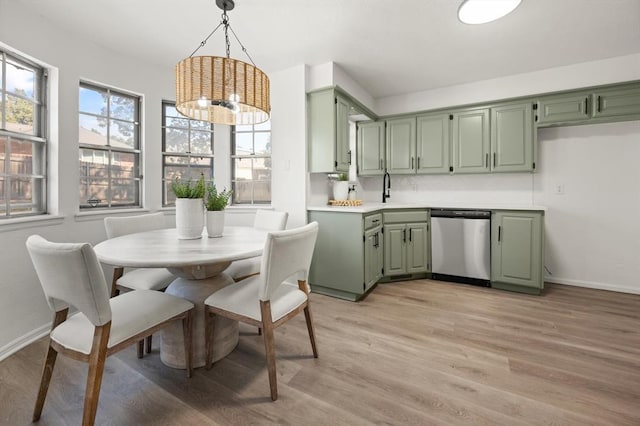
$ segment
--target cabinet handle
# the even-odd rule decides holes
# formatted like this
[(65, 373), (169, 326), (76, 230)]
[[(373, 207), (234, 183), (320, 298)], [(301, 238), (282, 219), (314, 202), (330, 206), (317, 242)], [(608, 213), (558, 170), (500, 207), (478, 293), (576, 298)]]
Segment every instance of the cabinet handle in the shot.
[(598, 113), (601, 112), (601, 96), (598, 96), (597, 99), (597, 111)]
[(350, 149), (348, 152), (348, 163), (350, 166), (352, 162), (351, 155), (352, 157), (352, 152)]
[(488, 168), (489, 155), (490, 154), (486, 153), (485, 158), (485, 168)]
[(403, 229), (403, 242), (407, 243), (406, 242), (406, 229), (407, 228)]
[(375, 236), (376, 238), (375, 246), (376, 248), (379, 247), (379, 232), (376, 232)]
[(421, 169), (420, 168), (420, 157), (417, 157), (417, 170)]
[(589, 113), (589, 99), (587, 96), (585, 99), (585, 115), (588, 115)]
[(495, 169), (496, 165), (496, 152), (494, 152), (493, 155), (493, 166)]
[(372, 223), (378, 223), (379, 221), (379, 219), (376, 219), (372, 220)]
[(409, 242), (412, 242), (412, 228), (410, 228), (409, 231)]
[(499, 226), (498, 229), (498, 242), (502, 241), (501, 240), (501, 226)]
[(414, 169), (414, 157), (411, 157), (411, 169)]

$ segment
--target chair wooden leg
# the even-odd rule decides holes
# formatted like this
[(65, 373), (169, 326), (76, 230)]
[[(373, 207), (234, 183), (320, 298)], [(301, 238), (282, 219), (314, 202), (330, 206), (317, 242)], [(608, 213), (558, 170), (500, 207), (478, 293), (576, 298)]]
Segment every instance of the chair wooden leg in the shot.
[(215, 323), (216, 315), (210, 311), (209, 306), (205, 306), (205, 367), (208, 371), (212, 368), (213, 360), (213, 345), (215, 330)]
[(152, 349), (152, 335), (149, 335), (146, 339), (146, 353), (149, 354), (151, 353)]
[(298, 280), (298, 285), (300, 290), (304, 291), (307, 295), (307, 305), (304, 309), (305, 318), (309, 335), (314, 356), (314, 358), (318, 358), (318, 353), (315, 338), (315, 334), (313, 325), (312, 316), (310, 309), (310, 302), (308, 298), (309, 290), (307, 284), (305, 280)]
[(269, 378), (271, 397), (273, 401), (277, 401), (277, 381), (275, 357), (274, 330), (271, 314), (270, 303), (269, 301), (260, 301), (262, 321), (262, 325), (264, 336), (265, 354), (266, 352), (267, 363)]
[(318, 353), (316, 343), (314, 330), (311, 312), (308, 303), (304, 310), (307, 327), (314, 356), (314, 358), (318, 358)]
[[(47, 356), (43, 368), (41, 381), (34, 409), (32, 420), (34, 423), (40, 419), (47, 393), (53, 371), (57, 357), (57, 351), (51, 347), (50, 342), (49, 344)], [(68, 313), (68, 308), (57, 312), (55, 314), (52, 326), (52, 330), (60, 324), (65, 321)]]
[(192, 349), (192, 316), (193, 310), (189, 310), (182, 321), (183, 329), (184, 345), (185, 361), (187, 373), (187, 377), (192, 377), (192, 370), (193, 372), (192, 361), (193, 356)]
[(83, 419), (82, 426), (89, 426), (94, 424), (97, 410), (106, 356), (107, 345), (109, 337), (111, 322), (95, 328), (92, 349), (89, 358), (89, 364), (85, 397)]
[(112, 283), (111, 290), (111, 297), (115, 297), (119, 294), (119, 290), (117, 288), (117, 280), (122, 277), (122, 276), (124, 272), (124, 268), (122, 267), (115, 267), (113, 273)]
[(145, 339), (142, 339), (138, 341), (137, 348), (137, 358), (139, 359), (143, 358), (144, 354), (144, 347)]

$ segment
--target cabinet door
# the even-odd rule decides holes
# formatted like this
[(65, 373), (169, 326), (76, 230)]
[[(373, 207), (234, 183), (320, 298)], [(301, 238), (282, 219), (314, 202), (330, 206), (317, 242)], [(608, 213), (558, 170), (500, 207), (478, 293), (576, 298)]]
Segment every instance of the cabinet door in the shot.
[(406, 273), (406, 226), (403, 224), (384, 225), (384, 264), (385, 276), (392, 276)]
[(537, 121), (538, 125), (578, 122), (589, 118), (589, 97), (588, 93), (577, 93), (579, 94), (553, 96), (541, 98), (538, 102), (538, 110)]
[(640, 115), (640, 88), (630, 88), (628, 89), (608, 90), (596, 91), (594, 94), (594, 100), (593, 117), (610, 117), (630, 115)]
[(416, 120), (414, 116), (410, 118), (406, 118), (387, 120), (386, 124), (387, 162), (386, 166), (389, 173), (394, 174), (411, 174), (415, 173)]
[(383, 264), (381, 263), (383, 258), (381, 235), (381, 227), (378, 227), (365, 232), (365, 276), (364, 291), (366, 291), (374, 285), (382, 276), (382, 272)]
[(534, 212), (495, 211), (492, 215), (492, 261), (491, 276), (493, 281), (526, 287), (543, 288), (542, 263), (543, 240), (542, 229), (542, 214)]
[(384, 122), (372, 122), (368, 123), (359, 124), (358, 129), (358, 175), (364, 176), (377, 175), (384, 175), (385, 137)]
[(497, 172), (516, 172), (533, 170), (533, 148), (534, 130), (532, 117), (533, 113), (532, 103), (523, 103), (498, 106), (491, 109), (491, 170)]
[(336, 144), (336, 162), (335, 171), (348, 172), (351, 161), (351, 152), (349, 146), (349, 115), (350, 105), (347, 100), (340, 96), (336, 96), (336, 134), (335, 138)]
[(439, 114), (437, 115), (425, 115), (417, 117), (417, 131), (416, 154), (417, 158), (416, 165), (417, 173), (424, 174), (449, 173), (450, 169), (450, 123), (449, 114)]
[(454, 159), (453, 163), (454, 173), (485, 173), (490, 171), (489, 162), (489, 109), (476, 109), (472, 110), (459, 112), (454, 114), (452, 127), (453, 129), (453, 139), (452, 137)]
[(336, 107), (335, 98), (333, 90), (327, 90), (325, 91), (310, 93), (307, 98), (308, 114), (309, 162), (309, 172), (318, 172), (331, 173), (335, 171), (336, 117)]
[(429, 236), (427, 223), (413, 223), (407, 225), (407, 273), (419, 273), (428, 271), (428, 246)]

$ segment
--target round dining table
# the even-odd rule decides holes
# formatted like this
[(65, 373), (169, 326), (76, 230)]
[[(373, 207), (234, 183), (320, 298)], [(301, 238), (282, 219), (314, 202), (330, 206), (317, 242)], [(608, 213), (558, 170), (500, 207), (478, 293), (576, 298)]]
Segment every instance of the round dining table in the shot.
[[(223, 272), (233, 261), (259, 256), (262, 254), (267, 232), (251, 227), (225, 227), (221, 237), (209, 238), (204, 230), (202, 238), (188, 240), (178, 239), (176, 229), (166, 229), (130, 234), (106, 240), (93, 247), (100, 262), (109, 265), (134, 268), (166, 268), (177, 277), (164, 292), (190, 300), (196, 307), (192, 326), (193, 346), (193, 367), (203, 367), (205, 362), (204, 300), (214, 292), (234, 282), (232, 278)], [(161, 346), (161, 360), (165, 365), (175, 368), (186, 368), (182, 332), (182, 325), (173, 323), (162, 331)], [(216, 331), (213, 346), (214, 361), (221, 359), (230, 353), (237, 345), (239, 336), (238, 322), (220, 317), (216, 322)]]

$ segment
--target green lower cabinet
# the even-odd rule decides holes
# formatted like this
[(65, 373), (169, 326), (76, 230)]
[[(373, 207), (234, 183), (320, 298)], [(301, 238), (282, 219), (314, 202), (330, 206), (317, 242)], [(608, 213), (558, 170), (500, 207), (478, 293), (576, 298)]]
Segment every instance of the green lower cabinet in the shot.
[(539, 294), (544, 286), (543, 273), (544, 245), (543, 212), (503, 211), (493, 211), (491, 226), (491, 287), (534, 294)]
[(308, 211), (309, 221), (317, 221), (319, 225), (319, 232), (309, 274), (309, 282), (311, 291), (353, 301), (360, 299), (380, 278), (382, 274), (383, 239), (381, 233), (382, 215), (378, 213), (369, 214), (320, 211)]
[[(393, 211), (384, 213), (384, 276), (391, 277), (401, 275), (425, 273), (430, 271), (430, 237), (428, 221), (428, 212), (424, 210), (417, 210), (413, 211)], [(405, 222), (415, 220), (421, 222)]]

